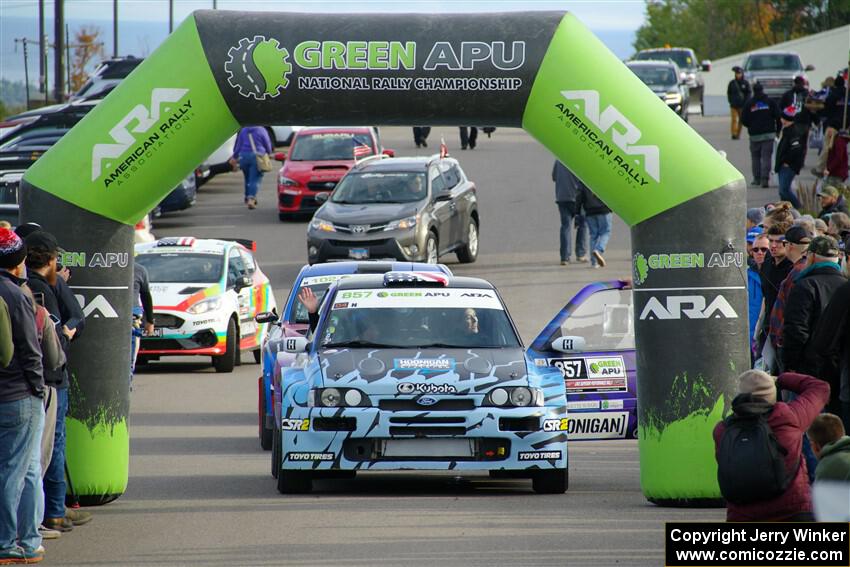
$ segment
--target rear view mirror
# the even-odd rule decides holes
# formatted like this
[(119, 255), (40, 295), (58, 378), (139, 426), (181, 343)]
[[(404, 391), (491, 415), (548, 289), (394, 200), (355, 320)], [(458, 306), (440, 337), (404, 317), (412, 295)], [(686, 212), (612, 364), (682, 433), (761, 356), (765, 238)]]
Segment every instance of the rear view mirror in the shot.
[(323, 204), (329, 199), (330, 193), (326, 192), (322, 192), (315, 195), (315, 199), (317, 203)]
[(273, 156), (276, 161), (284, 162), (287, 158), (287, 152), (275, 152)]
[(309, 341), (306, 337), (288, 337), (284, 339), (284, 348), (285, 352), (295, 354), (308, 351)]
[(808, 72), (808, 71), (812, 71), (815, 70), (815, 66), (811, 64), (809, 64), (805, 66), (804, 70)]
[(709, 60), (705, 60), (701, 62), (701, 70), (704, 72), (710, 72), (711, 70), (711, 61)]
[(436, 193), (434, 196), (434, 201), (448, 201), (452, 199), (452, 195), (450, 191), (443, 191)]
[(274, 323), (278, 321), (278, 315), (272, 312), (259, 312), (255, 317), (255, 321), (260, 324), (270, 323)]
[(237, 291), (245, 288), (252, 287), (253, 283), (253, 280), (251, 276), (244, 275), (239, 277), (236, 282), (236, 287), (235, 285)]
[(585, 350), (585, 341), (584, 337), (578, 336), (564, 336), (554, 340), (551, 344), (551, 349), (557, 352), (568, 353)]

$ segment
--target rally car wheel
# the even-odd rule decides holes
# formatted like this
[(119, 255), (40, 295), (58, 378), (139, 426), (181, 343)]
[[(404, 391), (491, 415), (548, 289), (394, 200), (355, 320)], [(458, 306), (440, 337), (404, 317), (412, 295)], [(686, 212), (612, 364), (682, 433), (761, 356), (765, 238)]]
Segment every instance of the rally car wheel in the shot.
[(228, 373), (232, 372), (236, 364), (236, 358), (238, 354), (237, 344), (236, 327), (235, 321), (231, 319), (228, 324), (226, 338), (226, 349), (223, 355), (212, 357), (212, 363), (216, 372), (223, 373)]
[(262, 361), (262, 351), (261, 349), (257, 349), (253, 351), (252, 351), (255, 363), (259, 365)]
[(310, 471), (294, 470), (288, 470), (282, 469), (278, 471), (277, 484), (278, 491), (282, 494), (302, 494), (311, 492), (312, 488), (312, 480)]
[(277, 479), (281, 468), (281, 432), (276, 429), (273, 432), (273, 440), (271, 456), (271, 473), (273, 478)]
[(266, 398), (267, 394), (262, 378), (260, 378), (260, 386), (258, 415), (259, 419), (259, 435), (261, 448), (264, 450), (268, 450), (272, 448), (273, 430), (265, 426), (265, 410), (267, 402)]
[(532, 484), (534, 492), (541, 494), (562, 494), (567, 490), (569, 481), (569, 474), (568, 469), (553, 469), (534, 472), (532, 479)]
[(457, 250), (457, 254), (458, 260), (462, 263), (471, 263), (475, 261), (478, 253), (479, 242), (478, 225), (474, 218), (470, 218), (468, 226), (466, 242), (462, 247)]
[(429, 232), (428, 236), (426, 240), (425, 247), (426, 256), (425, 261), (427, 263), (436, 264), (439, 258), (438, 247), (437, 239), (433, 232)]

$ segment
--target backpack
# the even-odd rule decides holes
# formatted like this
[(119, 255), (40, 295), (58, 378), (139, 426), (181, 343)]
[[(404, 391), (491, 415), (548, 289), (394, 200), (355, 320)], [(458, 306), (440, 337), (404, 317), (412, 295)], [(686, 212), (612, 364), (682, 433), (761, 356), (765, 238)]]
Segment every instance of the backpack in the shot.
[[(800, 459), (790, 474), (786, 468), (785, 461), (788, 451), (779, 444), (767, 420), (773, 407), (765, 402), (750, 404), (760, 406), (755, 411), (737, 412), (727, 417), (724, 421), (726, 427), (720, 441), (716, 457), (718, 465), (718, 481), (722, 495), (728, 502), (741, 505), (772, 499), (785, 492), (796, 474)], [(733, 401), (733, 411), (736, 405)], [(740, 396), (734, 401), (739, 401)], [(759, 399), (751, 399), (755, 402)]]

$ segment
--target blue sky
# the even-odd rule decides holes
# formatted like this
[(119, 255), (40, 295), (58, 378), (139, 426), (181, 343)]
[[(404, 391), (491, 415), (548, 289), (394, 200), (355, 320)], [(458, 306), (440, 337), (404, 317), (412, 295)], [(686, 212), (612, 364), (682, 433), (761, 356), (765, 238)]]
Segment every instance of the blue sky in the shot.
[[(621, 58), (629, 56), (635, 31), (643, 24), (646, 4), (642, 0), (370, 0), (217, 0), (217, 9), (234, 10), (323, 12), (424, 12), (428, 13), (514, 11), (521, 10), (570, 10), (589, 27)], [(148, 55), (168, 34), (168, 0), (119, 0), (119, 54)], [(23, 58), (19, 47), (15, 50), (14, 37), (37, 38), (37, 0), (0, 0), (0, 77), (15, 80), (23, 80)], [(72, 32), (83, 24), (95, 25), (101, 28), (107, 54), (112, 54), (112, 0), (65, 0), (65, 16)], [(194, 10), (212, 8), (213, 0), (174, 0), (174, 16), (175, 26)], [(48, 36), (52, 42), (52, 25), (53, 1), (45, 0), (45, 15), (52, 20), (48, 24)], [(38, 71), (37, 58), (32, 58), (29, 63), (31, 82)]]

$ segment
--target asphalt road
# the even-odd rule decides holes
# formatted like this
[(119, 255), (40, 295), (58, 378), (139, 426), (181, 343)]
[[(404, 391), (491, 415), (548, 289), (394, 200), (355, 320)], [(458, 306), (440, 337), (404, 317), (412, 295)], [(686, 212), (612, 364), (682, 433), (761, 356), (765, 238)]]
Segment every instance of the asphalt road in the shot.
[[(233, 374), (215, 374), (206, 362), (189, 359), (155, 365), (137, 376), (132, 395), (130, 481), (126, 494), (108, 506), (92, 509), (95, 521), (47, 544), (46, 564), (63, 565), (654, 565), (663, 564), (663, 522), (678, 520), (723, 520), (723, 509), (663, 509), (647, 503), (640, 491), (636, 441), (583, 442), (570, 445), (570, 489), (564, 496), (539, 496), (531, 492), (529, 481), (405, 473), (361, 477), (350, 481), (320, 481), (311, 496), (279, 496), (269, 472), (269, 454), (258, 447), (256, 419), (258, 367), (248, 354)], [(616, 220), (608, 254), (609, 268), (594, 270), (585, 265), (558, 265), (558, 215), (550, 176), (553, 162), (547, 150), (520, 130), (498, 129), (491, 140), (484, 136), (475, 150), (459, 151), (457, 128), (433, 128), (429, 150), (416, 150), (409, 128), (383, 128), (384, 143), (402, 156), (435, 152), (442, 134), (478, 189), (482, 222), (480, 256), (474, 265), (459, 265), (453, 255), (442, 258), (456, 273), (487, 278), (499, 287), (527, 344), (562, 305), (587, 282), (630, 276), (628, 227)], [(278, 304), (284, 303), (292, 280), (306, 259), (305, 222), (279, 223), (275, 206), (275, 175), (266, 175), (256, 211), (242, 206), (240, 174), (227, 174), (204, 185), (193, 209), (156, 220), (153, 231), (159, 236), (238, 236), (257, 240), (259, 265), (272, 279)], [(691, 124), (749, 177), (747, 140), (729, 141), (727, 119), (694, 117)], [(775, 188), (749, 190), (749, 202), (754, 205), (777, 199)]]

